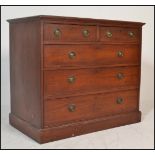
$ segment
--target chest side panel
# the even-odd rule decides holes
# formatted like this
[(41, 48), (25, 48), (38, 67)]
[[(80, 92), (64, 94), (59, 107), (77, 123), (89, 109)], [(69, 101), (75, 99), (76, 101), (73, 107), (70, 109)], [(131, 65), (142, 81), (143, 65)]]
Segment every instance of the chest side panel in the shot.
[(40, 57), (41, 49), (40, 24), (40, 22), (34, 21), (30, 22), (12, 23), (10, 25), (10, 65), (11, 79), (10, 77), (11, 83), (11, 113), (23, 120), (24, 120), (37, 127), (41, 127), (41, 99), (40, 101), (41, 95), (40, 91), (41, 89), (40, 85), (41, 79), (41, 72), (40, 68), (41, 64), (41, 55)]

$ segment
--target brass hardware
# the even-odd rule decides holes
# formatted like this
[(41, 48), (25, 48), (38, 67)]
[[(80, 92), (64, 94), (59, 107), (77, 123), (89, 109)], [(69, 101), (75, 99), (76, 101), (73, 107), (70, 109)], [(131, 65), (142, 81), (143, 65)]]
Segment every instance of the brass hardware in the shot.
[(131, 37), (135, 36), (134, 35), (134, 33), (130, 31), (129, 33), (128, 31), (128, 35)]
[(107, 37), (110, 37), (108, 38), (112, 37), (112, 33), (109, 31), (106, 32)]
[(70, 59), (74, 59), (76, 57), (76, 53), (74, 52), (69, 52), (68, 56), (69, 56)]
[(118, 73), (117, 76), (117, 78), (121, 80), (122, 78), (123, 80), (124, 76), (122, 73)]
[(83, 35), (84, 37), (88, 37), (89, 35), (89, 31), (87, 30), (83, 30)]
[(68, 107), (69, 112), (74, 112), (76, 109), (76, 105), (74, 104), (70, 104)]
[(61, 31), (59, 29), (55, 29), (57, 30), (54, 30), (54, 36), (58, 38), (61, 36)]
[(124, 56), (123, 51), (118, 51), (117, 56), (119, 57), (123, 57)]
[(75, 82), (76, 80), (77, 79), (73, 76), (72, 76), (68, 78), (68, 82), (71, 84)]
[(119, 97), (118, 97), (116, 101), (118, 105), (119, 104), (122, 104), (123, 102), (123, 98)]

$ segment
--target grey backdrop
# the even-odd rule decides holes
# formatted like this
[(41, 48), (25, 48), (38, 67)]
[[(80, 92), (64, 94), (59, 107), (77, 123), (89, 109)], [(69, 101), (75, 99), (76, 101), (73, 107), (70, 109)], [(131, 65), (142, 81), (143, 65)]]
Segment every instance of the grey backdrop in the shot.
[[(9, 149), (27, 149), (31, 148), (40, 149), (50, 149), (54, 148), (61, 149), (76, 149), (80, 148), (87, 149), (91, 148), (110, 149), (145, 149), (154, 147), (153, 139), (154, 135), (154, 119), (153, 115), (154, 113), (153, 109), (154, 99), (154, 19), (154, 8), (150, 6), (126, 6), (121, 7), (119, 6), (81, 7), (64, 7), (60, 6), (56, 7), (52, 6), (15, 6), (2, 6), (1, 24), (1, 33), (2, 31), (1, 40), (2, 47), (1, 56), (1, 74), (2, 72), (1, 81), (2, 85), (1, 86), (2, 97), (1, 101), (2, 123), (2, 148)], [(70, 16), (81, 17), (98, 18), (105, 19), (137, 21), (141, 22), (145, 22), (146, 24), (143, 28), (142, 60), (142, 72), (141, 87), (140, 108), (143, 114), (141, 123), (131, 125), (102, 131), (81, 136), (58, 141), (41, 145), (32, 140), (15, 129), (8, 125), (8, 115), (10, 110), (9, 69), (9, 26), (6, 20), (12, 18), (22, 17), (26, 16), (41, 15), (51, 15)]]

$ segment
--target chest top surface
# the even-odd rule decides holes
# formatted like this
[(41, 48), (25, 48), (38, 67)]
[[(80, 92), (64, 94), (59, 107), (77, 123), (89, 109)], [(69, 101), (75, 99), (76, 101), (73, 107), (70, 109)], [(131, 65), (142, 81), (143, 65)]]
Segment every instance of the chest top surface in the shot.
[(99, 19), (83, 18), (71, 17), (57, 16), (41, 15), (37, 15), (39, 16), (34, 16), (22, 18), (10, 19), (6, 20), (11, 23), (18, 22), (24, 22), (29, 21), (40, 20), (48, 22), (48, 21), (57, 22), (61, 22), (73, 24), (77, 24), (81, 23), (87, 25), (102, 25), (109, 26), (111, 25), (116, 26), (127, 27), (125, 26), (134, 27), (139, 27), (145, 24), (146, 23), (139, 22), (127, 21), (115, 20)]

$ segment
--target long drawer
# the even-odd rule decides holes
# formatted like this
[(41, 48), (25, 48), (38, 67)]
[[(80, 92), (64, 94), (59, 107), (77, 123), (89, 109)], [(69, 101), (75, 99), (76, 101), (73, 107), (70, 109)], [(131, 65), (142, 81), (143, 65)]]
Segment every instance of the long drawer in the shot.
[(45, 68), (58, 67), (56, 68), (63, 67), (79, 67), (96, 66), (117, 65), (135, 65), (140, 64), (140, 50), (138, 45), (88, 45), (51, 45), (48, 45), (44, 46), (44, 66)]
[(46, 100), (44, 103), (44, 125), (47, 126), (51, 126), (62, 125), (68, 123), (70, 123), (83, 120), (87, 120), (104, 116), (109, 116), (117, 114), (125, 113), (134, 111), (138, 110), (138, 90), (132, 90), (128, 91), (121, 91), (110, 93), (82, 96), (65, 98), (61, 99)]
[(113, 68), (104, 68), (88, 69), (84, 69), (64, 70), (57, 70), (53, 71), (49, 70), (44, 71), (44, 98), (53, 97), (63, 97), (68, 96), (85, 94), (101, 92), (118, 90), (128, 88), (137, 88), (139, 85), (139, 67), (117, 67)]

